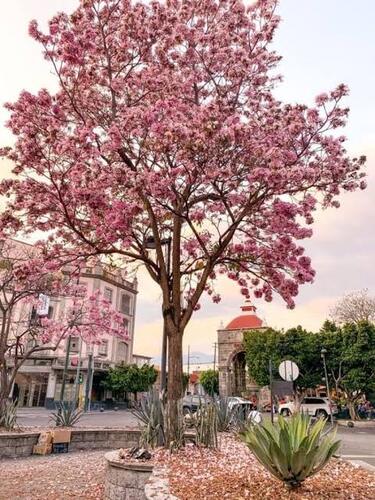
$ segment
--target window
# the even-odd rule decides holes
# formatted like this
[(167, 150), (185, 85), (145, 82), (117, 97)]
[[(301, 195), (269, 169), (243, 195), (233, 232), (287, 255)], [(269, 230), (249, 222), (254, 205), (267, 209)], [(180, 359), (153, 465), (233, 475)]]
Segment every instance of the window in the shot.
[(73, 352), (79, 352), (79, 337), (71, 337), (70, 344), (70, 351)]
[(88, 290), (89, 286), (88, 282), (84, 281), (81, 281), (79, 282), (80, 296), (84, 297), (88, 295)]
[(108, 302), (112, 303), (113, 291), (111, 288), (105, 288), (104, 291), (104, 297)]
[(123, 328), (127, 330), (129, 334), (129, 320), (125, 318), (123, 320)]
[(119, 342), (118, 347), (117, 362), (125, 361), (125, 362), (127, 361), (128, 351), (128, 345), (124, 342)]
[(47, 315), (48, 319), (52, 319), (53, 318), (54, 310), (53, 306), (49, 306), (48, 310), (48, 314)]
[(36, 347), (37, 343), (35, 339), (33, 338), (31, 338), (27, 340), (26, 346), (26, 350), (30, 350), (35, 347)]
[(323, 404), (326, 402), (320, 398), (308, 397), (303, 400), (302, 404)]
[(125, 294), (122, 294), (121, 298), (120, 311), (124, 314), (130, 315), (130, 296)]
[(34, 326), (38, 324), (39, 322), (39, 318), (37, 314), (37, 311), (35, 307), (32, 307), (32, 309), (30, 317), (30, 326)]
[(107, 340), (103, 340), (99, 346), (98, 349), (98, 354), (101, 356), (107, 356), (108, 352), (108, 342)]

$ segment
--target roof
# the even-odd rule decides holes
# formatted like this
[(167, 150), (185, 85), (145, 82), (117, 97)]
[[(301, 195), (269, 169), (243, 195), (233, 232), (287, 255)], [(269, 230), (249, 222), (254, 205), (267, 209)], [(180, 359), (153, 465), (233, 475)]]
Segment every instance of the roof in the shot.
[(263, 322), (256, 314), (256, 307), (251, 304), (248, 300), (245, 305), (241, 307), (241, 310), (246, 313), (236, 317), (226, 326), (225, 330), (246, 329), (254, 329), (263, 327)]

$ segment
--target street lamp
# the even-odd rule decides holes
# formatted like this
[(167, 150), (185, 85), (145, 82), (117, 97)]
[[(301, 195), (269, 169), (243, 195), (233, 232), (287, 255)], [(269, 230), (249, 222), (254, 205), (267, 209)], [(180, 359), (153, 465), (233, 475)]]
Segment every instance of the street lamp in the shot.
[(327, 352), (326, 348), (322, 348), (321, 351), (321, 357), (323, 361), (324, 371), (325, 375), (326, 389), (329, 403), (330, 411), (330, 417), (332, 428), (333, 426), (333, 419), (332, 406), (330, 394), (328, 378), (326, 362), (325, 356)]
[[(163, 317), (163, 335), (162, 342), (161, 365), (161, 393), (165, 392), (166, 386), (166, 375), (167, 353), (167, 346), (168, 340), (167, 335), (167, 331), (164, 319)], [(167, 246), (166, 265), (167, 269), (167, 273), (168, 279), (170, 272), (171, 245), (172, 237), (161, 239), (160, 244), (164, 246), (165, 245)], [(156, 249), (156, 244), (155, 240), (153, 236), (149, 236), (145, 241), (144, 245), (146, 249)]]
[(93, 355), (93, 346), (91, 342), (87, 343), (86, 347), (88, 355), (87, 377), (85, 391), (85, 395), (84, 410), (85, 412), (90, 411), (91, 403), (91, 395), (93, 379), (94, 370), (92, 365)]

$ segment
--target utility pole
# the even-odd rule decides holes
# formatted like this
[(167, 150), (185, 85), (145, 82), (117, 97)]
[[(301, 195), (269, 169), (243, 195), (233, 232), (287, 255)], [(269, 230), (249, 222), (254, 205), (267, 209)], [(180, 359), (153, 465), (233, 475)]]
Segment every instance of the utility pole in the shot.
[[(162, 350), (161, 355), (161, 374), (160, 389), (162, 394), (164, 394), (166, 389), (167, 383), (167, 363), (168, 343), (167, 328), (166, 330), (165, 318), (164, 317), (163, 326)], [(166, 262), (168, 281), (169, 281), (171, 262), (171, 249), (172, 237), (161, 239), (160, 243), (167, 246), (166, 258)], [(155, 250), (157, 245), (153, 236), (150, 236), (144, 240), (144, 247), (147, 249)]]
[(92, 374), (92, 361), (93, 355), (91, 350), (92, 348), (88, 346), (89, 351), (88, 358), (87, 379), (86, 381), (85, 394), (84, 411), (86, 412), (90, 409), (91, 403), (91, 396)]
[(190, 345), (188, 345), (188, 351), (187, 366), (188, 364), (187, 373), (189, 377), (190, 374)]
[(76, 405), (77, 400), (77, 396), (79, 393), (78, 389), (79, 385), (80, 375), (81, 362), (82, 348), (82, 340), (80, 337), (79, 342), (79, 354), (77, 367), (76, 371), (76, 375), (74, 387), (74, 404)]

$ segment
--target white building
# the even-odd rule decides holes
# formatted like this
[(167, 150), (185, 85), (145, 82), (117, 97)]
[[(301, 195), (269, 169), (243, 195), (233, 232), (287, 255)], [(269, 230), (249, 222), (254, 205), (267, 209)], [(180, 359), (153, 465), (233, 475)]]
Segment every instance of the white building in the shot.
[(147, 356), (143, 355), (133, 354), (132, 361), (132, 363), (138, 366), (138, 367), (142, 367), (144, 365), (150, 365), (151, 363), (152, 357)]
[[(91, 400), (93, 405), (105, 402), (107, 394), (101, 384), (106, 372), (109, 368), (121, 363), (132, 363), (137, 290), (137, 280), (129, 281), (125, 279), (121, 269), (113, 270), (100, 265), (93, 268), (86, 268), (80, 275), (79, 284), (86, 285), (89, 295), (99, 290), (104, 297), (109, 301), (116, 310), (121, 312), (125, 317), (124, 321), (129, 333), (129, 340), (125, 341), (113, 336), (106, 336), (100, 345), (89, 346), (77, 337), (72, 337), (64, 341), (56, 351), (44, 351), (33, 355), (31, 359), (26, 360), (17, 375), (13, 389), (12, 398), (17, 399), (20, 406), (45, 406), (49, 408), (54, 408), (54, 401), (60, 401), (64, 366), (67, 359), (67, 376), (65, 380), (64, 400), (72, 400), (76, 397), (82, 404), (87, 394), (91, 392)], [(51, 318), (58, 318), (62, 310), (69, 305), (69, 298), (58, 297), (50, 299), (48, 315)], [(69, 344), (69, 356), (66, 355)]]

